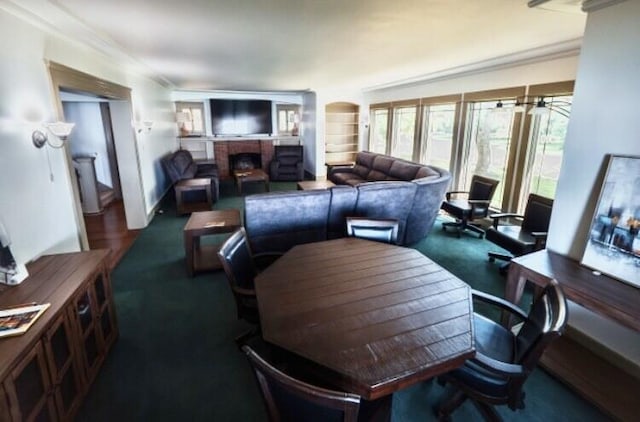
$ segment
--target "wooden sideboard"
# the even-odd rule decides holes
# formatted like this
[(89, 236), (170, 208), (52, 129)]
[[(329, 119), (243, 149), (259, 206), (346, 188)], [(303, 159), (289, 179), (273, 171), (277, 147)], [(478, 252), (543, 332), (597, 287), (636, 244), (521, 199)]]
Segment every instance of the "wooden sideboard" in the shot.
[[(547, 250), (543, 250), (514, 258), (510, 265), (505, 291), (505, 298), (515, 303), (519, 302), (526, 282), (532, 282), (536, 287), (543, 288), (553, 277), (559, 282), (567, 298), (590, 311), (627, 328), (640, 333), (640, 289), (602, 274), (598, 274), (569, 258)], [(637, 399), (637, 393), (640, 388), (640, 379), (614, 362), (615, 354), (606, 357), (584, 344), (571, 325), (572, 321), (570, 310), (568, 327), (566, 333), (550, 345), (541, 358), (541, 365), (570, 386), (616, 420), (637, 420), (637, 416), (640, 412), (640, 403)], [(614, 346), (606, 343), (605, 348)]]
[(0, 290), (0, 309), (31, 302), (47, 303), (51, 305), (23, 336), (0, 338), (0, 421), (69, 421), (73, 419), (86, 393), (93, 382), (108, 352), (118, 336), (116, 316), (107, 264), (109, 253), (108, 249), (82, 252), (45, 256), (28, 265), (29, 277), (17, 286), (3, 286)]

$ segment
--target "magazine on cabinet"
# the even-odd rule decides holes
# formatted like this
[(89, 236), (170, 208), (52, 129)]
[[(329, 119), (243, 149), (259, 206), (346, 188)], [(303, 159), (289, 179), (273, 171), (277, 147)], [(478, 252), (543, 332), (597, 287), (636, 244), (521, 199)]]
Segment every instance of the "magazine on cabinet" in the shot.
[(10, 336), (20, 335), (26, 332), (45, 311), (51, 305), (47, 303), (38, 305), (39, 304), (19, 305), (21, 306), (0, 310), (0, 338)]

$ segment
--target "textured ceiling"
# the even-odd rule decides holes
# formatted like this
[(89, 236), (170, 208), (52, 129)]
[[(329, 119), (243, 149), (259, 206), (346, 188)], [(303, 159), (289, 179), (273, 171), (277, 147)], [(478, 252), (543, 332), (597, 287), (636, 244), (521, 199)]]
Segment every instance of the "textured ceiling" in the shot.
[(50, 21), (67, 20), (56, 24), (74, 38), (86, 39), (106, 48), (124, 53), (151, 70), (154, 75), (181, 89), (270, 90), (299, 90), (344, 87), (359, 89), (441, 71), (579, 38), (583, 35), (586, 14), (568, 13), (527, 7), (527, 0), (193, 0), (119, 0), (99, 1), (77, 0), (21, 0), (14, 3)]

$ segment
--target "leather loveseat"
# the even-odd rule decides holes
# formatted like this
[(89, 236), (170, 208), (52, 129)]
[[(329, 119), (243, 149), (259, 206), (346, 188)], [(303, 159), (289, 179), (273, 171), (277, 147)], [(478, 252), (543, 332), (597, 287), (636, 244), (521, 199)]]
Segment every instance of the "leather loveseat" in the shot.
[[(167, 175), (171, 181), (172, 185), (181, 180), (197, 178), (209, 178), (211, 181), (211, 186), (212, 198), (214, 202), (218, 200), (219, 196), (219, 184), (218, 169), (216, 163), (200, 162), (194, 160), (191, 153), (187, 150), (178, 150), (162, 159), (162, 165)], [(201, 192), (186, 192), (190, 194), (198, 194)], [(193, 201), (193, 198), (188, 199)]]
[(426, 176), (408, 181), (397, 180), (362, 183), (354, 185), (338, 185), (326, 190), (274, 192), (247, 196), (244, 199), (244, 224), (252, 250), (256, 253), (269, 252), (284, 252), (298, 244), (337, 238), (346, 236), (346, 216), (360, 216), (374, 218), (393, 218), (399, 221), (398, 243), (402, 245), (414, 244), (427, 236), (433, 225), (450, 182), (450, 173), (446, 170), (410, 163), (419, 167), (427, 167), (421, 172)]

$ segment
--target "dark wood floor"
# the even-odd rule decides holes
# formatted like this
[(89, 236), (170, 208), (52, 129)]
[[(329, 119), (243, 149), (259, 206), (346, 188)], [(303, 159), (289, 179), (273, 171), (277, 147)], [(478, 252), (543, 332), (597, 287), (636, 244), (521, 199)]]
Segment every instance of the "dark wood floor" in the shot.
[(95, 215), (85, 215), (85, 223), (90, 249), (111, 249), (110, 264), (110, 269), (114, 268), (132, 244), (140, 232), (140, 230), (128, 230), (127, 228), (123, 202), (119, 199), (110, 203), (105, 209), (103, 213)]

